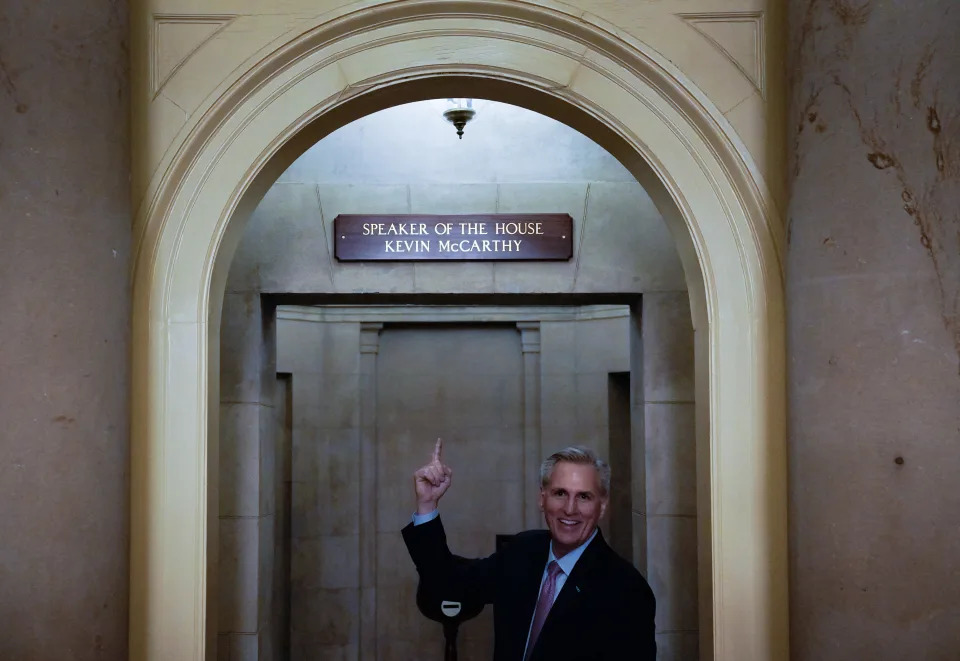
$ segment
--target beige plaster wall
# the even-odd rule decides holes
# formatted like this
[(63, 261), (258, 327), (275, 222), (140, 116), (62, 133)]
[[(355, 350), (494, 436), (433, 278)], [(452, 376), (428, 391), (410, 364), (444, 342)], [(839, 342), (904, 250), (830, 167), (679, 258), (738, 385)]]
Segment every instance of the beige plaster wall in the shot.
[(791, 3), (792, 103), (789, 127), (792, 184), (788, 257), (791, 588), (791, 638), (793, 659), (955, 659), (960, 648), (960, 344), (960, 87), (955, 68), (960, 59), (960, 7), (952, 2), (909, 3), (796, 0)]
[(0, 658), (21, 661), (123, 659), (127, 649), (128, 560), (129, 288), (128, 274), (130, 229), (127, 48), (128, 30), (126, 3), (102, 0), (68, 3), (30, 0), (3, 2), (0, 21), (0, 449)]

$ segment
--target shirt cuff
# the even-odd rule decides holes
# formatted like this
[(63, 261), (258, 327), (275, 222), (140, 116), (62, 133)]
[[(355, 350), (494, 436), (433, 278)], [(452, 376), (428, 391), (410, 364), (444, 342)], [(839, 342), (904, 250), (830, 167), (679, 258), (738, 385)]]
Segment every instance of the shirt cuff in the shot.
[(428, 522), (433, 520), (439, 516), (439, 512), (435, 508), (435, 510), (429, 513), (425, 514), (418, 514), (414, 513), (412, 517), (413, 526), (417, 526)]

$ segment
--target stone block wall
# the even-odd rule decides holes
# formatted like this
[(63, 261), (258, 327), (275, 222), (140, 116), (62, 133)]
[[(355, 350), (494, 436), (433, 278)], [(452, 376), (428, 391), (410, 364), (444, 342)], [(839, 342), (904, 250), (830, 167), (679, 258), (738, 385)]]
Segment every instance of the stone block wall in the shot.
[(277, 398), (275, 314), (271, 306), (263, 304), (259, 296), (247, 294), (228, 294), (224, 300), (221, 324), (219, 471), (218, 535), (216, 576), (210, 579), (216, 590), (218, 658), (229, 661), (276, 658), (282, 633), (274, 630), (273, 614), (280, 604), (274, 604), (278, 517), (277, 506), (277, 479), (282, 467), (278, 465), (277, 440), (284, 424), (283, 413), (276, 409)]
[(643, 503), (636, 515), (636, 526), (644, 528), (647, 576), (657, 598), (657, 638), (659, 659), (693, 660), (698, 658), (698, 648), (697, 475), (694, 390), (693, 335), (688, 296), (684, 293), (652, 293), (644, 296), (642, 306), (642, 380), (634, 394), (643, 406), (643, 453), (635, 459), (637, 467), (645, 477), (644, 483), (635, 483), (635, 503)]
[[(697, 659), (695, 463), (693, 459), (692, 406), (688, 398), (691, 336), (686, 295), (664, 295), (644, 306), (643, 330), (651, 342), (630, 341), (640, 322), (623, 307), (579, 308), (585, 312), (533, 321), (535, 312), (511, 312), (527, 320), (510, 327), (484, 308), (463, 308), (462, 316), (495, 324), (457, 331), (448, 326), (422, 323), (429, 312), (404, 317), (403, 310), (378, 308), (284, 309), (278, 328), (277, 371), (289, 374), (292, 428), (289, 575), (277, 573), (282, 554), (225, 535), (220, 548), (256, 549), (260, 556), (248, 559), (247, 573), (229, 576), (233, 589), (221, 588), (221, 597), (240, 600), (225, 610), (246, 613), (249, 620), (266, 615), (262, 594), (287, 595), (291, 659), (309, 659), (321, 654), (354, 658), (400, 659), (415, 649), (441, 645), (439, 628), (413, 609), (416, 576), (398, 535), (411, 510), (410, 473), (425, 460), (435, 435), (447, 436), (447, 461), (458, 467), (458, 487), (443, 504), (452, 545), (466, 556), (492, 553), (494, 535), (543, 524), (536, 506), (536, 484), (525, 476), (526, 447), (535, 442), (537, 460), (568, 444), (585, 443), (610, 456), (609, 373), (624, 374), (642, 365), (629, 395), (635, 417), (632, 478), (626, 502), (639, 544), (633, 554), (659, 596), (658, 639), (663, 659)], [(465, 659), (489, 657), (490, 613), (463, 627), (460, 652)], [(289, 580), (286, 593), (254, 568), (273, 562), (276, 580)], [(238, 631), (220, 642), (234, 650), (257, 639)], [(225, 344), (224, 357), (244, 355)], [(275, 627), (282, 604), (273, 601)], [(264, 464), (251, 462), (253, 472), (266, 470)], [(258, 656), (239, 658), (270, 658), (262, 645)], [(486, 388), (482, 374), (498, 380)], [(249, 519), (269, 526), (269, 516)], [(233, 340), (258, 334), (233, 333)], [(393, 326), (375, 321), (386, 315)], [(246, 323), (263, 324), (255, 314)], [(530, 392), (537, 402), (523, 403)], [(524, 514), (532, 503), (535, 517)]]

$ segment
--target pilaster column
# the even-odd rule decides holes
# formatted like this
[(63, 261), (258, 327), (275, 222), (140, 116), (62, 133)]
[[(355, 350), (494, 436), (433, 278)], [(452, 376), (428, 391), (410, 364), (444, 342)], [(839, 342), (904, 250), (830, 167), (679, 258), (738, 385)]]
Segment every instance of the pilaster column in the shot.
[(360, 597), (359, 645), (361, 659), (376, 659), (377, 653), (376, 591), (377, 577), (376, 553), (378, 525), (377, 518), (377, 508), (376, 385), (376, 361), (379, 348), (380, 333), (384, 324), (364, 322), (360, 324), (359, 434), (360, 438), (359, 541), (359, 575)]
[(273, 554), (266, 551), (273, 546), (275, 518), (274, 477), (275, 427), (274, 405), (275, 375), (275, 312), (255, 291), (225, 294), (221, 319), (220, 406), (219, 443), (216, 460), (218, 468), (212, 491), (218, 499), (218, 525), (210, 534), (215, 545), (217, 574), (209, 579), (216, 598), (217, 646), (238, 657), (257, 658), (257, 650), (269, 646), (269, 613), (272, 602)]
[(539, 464), (542, 460), (541, 451), (541, 406), (540, 321), (534, 322), (517, 322), (517, 328), (521, 335), (521, 346), (523, 358), (523, 396), (524, 418), (523, 432), (524, 456), (523, 476), (524, 510), (524, 528), (535, 528), (541, 526), (541, 517), (534, 488), (538, 483)]

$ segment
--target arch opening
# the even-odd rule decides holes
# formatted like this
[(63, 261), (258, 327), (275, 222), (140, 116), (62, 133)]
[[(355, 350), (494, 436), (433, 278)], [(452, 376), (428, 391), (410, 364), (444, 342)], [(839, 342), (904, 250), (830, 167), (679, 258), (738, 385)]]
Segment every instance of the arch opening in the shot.
[[(666, 658), (674, 648), (693, 659), (698, 638), (692, 331), (684, 275), (664, 221), (635, 179), (607, 151), (565, 125), (517, 106), (474, 98), (479, 117), (461, 143), (440, 116), (443, 100), (415, 102), (367, 115), (314, 144), (276, 182), (253, 214), (230, 269), (221, 324), (220, 557), (257, 557), (290, 578), (264, 579), (262, 573), (221, 576), (219, 645), (251, 640), (293, 651), (293, 659), (356, 654), (361, 659), (381, 658), (397, 645), (440, 635), (399, 596), (416, 586), (410, 565), (377, 551), (395, 548), (406, 513), (397, 492), (419, 460), (414, 430), (445, 437), (449, 461), (459, 474), (453, 499), (444, 504), (447, 529), (457, 536), (456, 553), (480, 557), (493, 551), (491, 526), (505, 533), (544, 525), (535, 501), (537, 476), (529, 472), (549, 452), (574, 443), (591, 444), (614, 465), (616, 504), (601, 524), (605, 538), (648, 577), (662, 602), (657, 635)], [(576, 255), (571, 261), (542, 263), (337, 263), (331, 256), (333, 216), (344, 213), (499, 213), (567, 212), (573, 220)], [(464, 352), (481, 352), (496, 334), (491, 317), (516, 328), (504, 332), (514, 341), (481, 363), (459, 362), (449, 343), (440, 342), (415, 361), (390, 342), (407, 322), (412, 337), (428, 336), (437, 324), (457, 322)], [(480, 650), (491, 641), (487, 614), (460, 630), (469, 658), (490, 658)], [(526, 396), (491, 399), (494, 393), (513, 392), (510, 380), (492, 391), (482, 388), (494, 372), (502, 376), (521, 366)], [(236, 531), (257, 526), (275, 532), (272, 556)], [(348, 611), (350, 621), (335, 619), (321, 636), (301, 614)], [(510, 497), (484, 516), (456, 494)], [(410, 378), (404, 397), (427, 397), (410, 410), (387, 405), (398, 393), (387, 384)], [(257, 627), (253, 611), (270, 613), (279, 604), (293, 605), (266, 630)], [(283, 391), (297, 393), (282, 423), (269, 424)], [(332, 578), (321, 560), (345, 551), (352, 559)], [(326, 473), (331, 461), (352, 479), (346, 485)], [(478, 431), (492, 417), (513, 431)], [(320, 506), (319, 492), (336, 505), (336, 514)], [(495, 495), (484, 488), (495, 472), (500, 486)], [(367, 599), (344, 603), (350, 589)], [(616, 384), (627, 400), (615, 407)], [(284, 382), (272, 378), (274, 357)], [(429, 299), (434, 306), (410, 308)], [(498, 455), (496, 469), (485, 460)]]
[[(688, 257), (685, 261), (687, 287), (695, 293), (690, 299), (690, 314), (706, 319), (703, 297), (703, 282), (697, 260), (679, 208), (647, 161), (612, 127), (597, 118), (542, 90), (528, 88), (508, 80), (475, 75), (428, 74), (412, 77), (353, 96), (315, 119), (293, 136), (274, 153), (245, 192), (230, 222), (230, 232), (236, 231), (236, 242), (262, 197), (294, 161), (332, 132), (357, 120), (388, 108), (407, 103), (459, 95), (512, 104), (557, 120), (585, 135), (620, 161), (635, 179), (647, 182), (645, 189), (655, 199), (662, 218), (667, 221), (675, 246)], [(696, 603), (704, 603), (703, 622), (693, 624), (693, 636), (697, 635), (698, 628), (710, 624), (709, 582), (703, 581)], [(220, 250), (217, 259), (232, 264), (232, 250)], [(709, 520), (705, 512), (698, 535), (708, 535)], [(208, 553), (216, 557), (214, 533), (208, 536)], [(705, 546), (699, 564), (709, 567), (709, 546)], [(209, 644), (215, 644), (218, 627), (212, 625), (208, 635)], [(710, 633), (708, 629), (699, 645), (706, 650), (710, 648)], [(364, 295), (359, 289), (351, 298), (354, 304), (363, 303)], [(660, 566), (661, 575), (675, 573), (676, 567)], [(214, 531), (218, 518), (212, 512), (208, 530)], [(211, 338), (211, 354), (224, 348)], [(215, 604), (216, 595), (208, 590), (207, 604)], [(525, 523), (530, 527), (538, 527), (537, 516)], [(449, 303), (458, 304), (457, 295), (450, 291)], [(681, 551), (691, 542), (674, 541)], [(377, 289), (368, 293), (367, 298), (376, 299)], [(212, 319), (211, 328), (219, 327), (219, 319)], [(216, 476), (210, 473), (210, 485), (216, 485)], [(709, 432), (702, 428), (700, 435), (708, 439)], [(310, 295), (300, 295), (300, 300), (310, 300)], [(699, 425), (704, 428), (708, 421), (701, 419)], [(474, 304), (484, 305), (482, 296)], [(361, 655), (367, 656), (361, 641)], [(674, 620), (677, 615), (661, 614)], [(418, 301), (415, 293), (408, 301)], [(211, 313), (220, 311), (212, 306)], [(230, 269), (224, 265), (222, 273)], [(645, 519), (649, 514), (643, 509)]]
[(545, 90), (525, 85), (506, 76), (493, 78), (489, 71), (485, 74), (471, 73), (431, 73), (408, 76), (370, 88), (342, 100), (301, 128), (275, 150), (243, 192), (230, 218), (223, 245), (217, 254), (215, 272), (225, 278), (241, 233), (249, 217), (269, 188), (291, 164), (312, 146), (334, 131), (358, 119), (393, 106), (469, 92), (473, 98), (487, 99), (522, 107), (563, 123), (586, 136), (616, 158), (634, 177), (648, 193), (667, 224), (675, 243), (685, 271), (695, 328), (706, 321), (707, 308), (700, 262), (677, 199), (651, 164), (654, 159), (643, 150), (638, 150), (627, 137), (627, 129), (614, 118), (593, 113)]
[[(207, 609), (207, 508), (215, 457), (217, 385), (220, 311), (228, 267), (245, 221), (269, 186), (294, 158), (328, 132), (372, 111), (408, 101), (455, 95), (469, 85), (470, 95), (515, 104), (552, 117), (584, 133), (620, 160), (648, 191), (672, 230), (685, 269), (695, 329), (699, 491), (701, 495), (701, 653), (707, 658), (786, 658), (786, 556), (783, 428), (782, 297), (776, 246), (765, 229), (770, 211), (762, 202), (762, 182), (754, 180), (747, 155), (738, 151), (725, 126), (707, 111), (691, 118), (671, 98), (695, 107), (695, 95), (639, 53), (654, 81), (634, 73), (625, 80), (632, 93), (623, 97), (624, 81), (598, 74), (591, 97), (517, 68), (438, 64), (430, 43), (423, 43), (425, 62), (408, 68), (382, 62), (383, 72), (319, 105), (309, 95), (307, 79), (320, 56), (276, 62), (267, 84), (216, 109), (227, 120), (209, 122), (191, 137), (177, 164), (156, 187), (155, 203), (146, 208), (135, 279), (133, 481), (131, 657), (137, 659), (204, 658)], [(377, 28), (380, 16), (362, 18)]]

